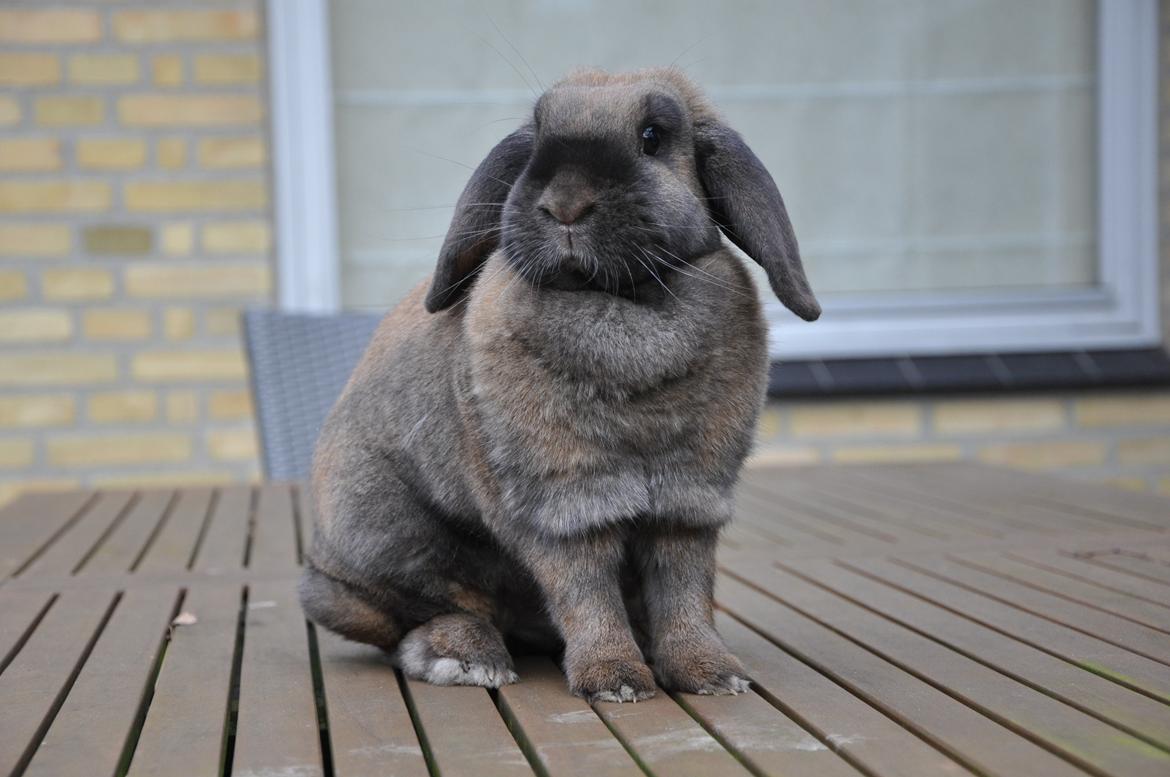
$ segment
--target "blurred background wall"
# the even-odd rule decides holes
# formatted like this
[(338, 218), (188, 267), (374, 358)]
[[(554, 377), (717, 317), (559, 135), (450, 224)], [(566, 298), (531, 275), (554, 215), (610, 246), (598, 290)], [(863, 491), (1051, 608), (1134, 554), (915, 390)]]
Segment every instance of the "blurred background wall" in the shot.
[[(237, 317), (241, 306), (272, 304), (275, 273), (268, 146), (271, 105), (265, 71), (267, 39), (263, 3), (237, 1), (75, 2), (8, 0), (0, 8), (0, 502), (19, 489), (98, 484), (221, 482), (259, 476)], [(1170, 492), (1170, 388), (881, 398), (807, 399), (770, 402), (760, 427), (759, 458), (783, 462), (969, 459), (1051, 470), (1128, 487)], [(341, 243), (360, 241), (369, 226), (392, 254), (407, 243), (410, 257), (431, 257), (434, 249), (412, 242), (418, 234), (438, 239), (449, 211), (426, 212), (404, 227), (393, 208), (443, 203), (426, 171), (438, 170), (457, 184), (468, 172), (425, 153), (395, 159), (394, 120), (366, 121), (361, 79), (389, 73), (409, 85), (416, 74), (407, 65), (428, 55), (423, 37), (403, 34), (402, 47), (388, 44), (368, 15), (394, 16), (390, 3), (345, 2), (335, 5), (333, 77), (356, 97), (337, 109)], [(1161, 275), (1164, 326), (1170, 318), (1170, 3), (1162, 0), (1160, 33)], [(403, 286), (402, 276), (357, 267), (341, 278), (351, 307), (370, 307)], [(363, 175), (407, 181), (411, 199), (371, 198)], [(508, 123), (486, 124), (470, 113), (434, 131), (457, 130), (475, 119), (477, 144), (503, 135)], [(793, 194), (785, 185), (799, 233), (826, 206)], [(427, 148), (449, 158), (475, 156), (465, 147), (443, 141)], [(816, 281), (815, 238), (805, 253)], [(436, 56), (430, 74), (455, 66)], [(428, 258), (409, 271), (426, 274)], [(848, 272), (824, 281), (848, 283)], [(505, 31), (518, 25), (501, 16)]]
[(264, 32), (259, 3), (80, 3), (4, 2), (0, 12), (0, 501), (19, 487), (238, 480), (256, 477), (258, 468), (237, 318), (241, 305), (268, 303), (272, 284), (264, 71)]

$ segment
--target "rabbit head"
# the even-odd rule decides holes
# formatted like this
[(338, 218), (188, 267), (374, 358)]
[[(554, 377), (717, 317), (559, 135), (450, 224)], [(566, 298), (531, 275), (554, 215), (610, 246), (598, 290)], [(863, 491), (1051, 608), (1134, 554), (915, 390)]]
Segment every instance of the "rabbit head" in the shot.
[(432, 314), (451, 305), (467, 290), (488, 255), (500, 247), (516, 272), (535, 285), (569, 289), (587, 288), (635, 298), (671, 272), (721, 247), (721, 232), (764, 268), (773, 291), (784, 305), (805, 320), (816, 320), (821, 310), (805, 278), (794, 233), (775, 182), (741, 137), (718, 117), (695, 87), (674, 69), (655, 69), (617, 76), (594, 70), (577, 72), (551, 87), (536, 103), (531, 119), (498, 144), (476, 170), (459, 200), (425, 304)]

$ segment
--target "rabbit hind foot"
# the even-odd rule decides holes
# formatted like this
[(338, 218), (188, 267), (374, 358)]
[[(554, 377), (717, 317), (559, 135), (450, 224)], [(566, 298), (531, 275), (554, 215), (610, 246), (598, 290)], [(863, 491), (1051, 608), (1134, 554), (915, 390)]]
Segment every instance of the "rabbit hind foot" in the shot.
[(406, 676), (436, 685), (470, 685), (494, 688), (517, 682), (518, 678), (501, 634), (495, 626), (480, 616), (462, 613), (437, 616), (408, 632), (399, 644), (394, 654), (395, 661)]

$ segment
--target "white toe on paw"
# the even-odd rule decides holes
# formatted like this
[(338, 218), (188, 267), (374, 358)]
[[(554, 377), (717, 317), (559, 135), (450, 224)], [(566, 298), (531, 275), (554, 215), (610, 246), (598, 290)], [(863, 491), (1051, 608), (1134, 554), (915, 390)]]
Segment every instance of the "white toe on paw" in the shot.
[(750, 680), (734, 675), (729, 675), (721, 678), (719, 683), (701, 688), (696, 691), (700, 695), (736, 695), (750, 691)]
[(514, 671), (506, 667), (496, 667), (461, 661), (451, 658), (437, 658), (432, 661), (423, 675), (423, 679), (435, 685), (470, 685), (494, 688), (517, 682), (519, 678)]
[(610, 690), (599, 691), (591, 695), (591, 701), (601, 701), (618, 703), (635, 702), (653, 697), (654, 692), (641, 692), (635, 691), (630, 685), (622, 685), (616, 691)]
[(728, 686), (730, 687), (734, 694), (745, 693), (749, 691), (751, 687), (751, 683), (748, 679), (737, 676), (731, 676), (729, 679)]

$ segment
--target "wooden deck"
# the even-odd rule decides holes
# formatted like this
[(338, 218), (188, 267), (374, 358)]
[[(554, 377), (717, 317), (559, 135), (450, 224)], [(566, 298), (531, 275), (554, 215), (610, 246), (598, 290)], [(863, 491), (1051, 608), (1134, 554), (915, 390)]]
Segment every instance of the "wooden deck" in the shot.
[(293, 593), (306, 509), (299, 490), (286, 486), (30, 496), (0, 513), (0, 775), (50, 777), (247, 775), (253, 777), (388, 775), (772, 775), (826, 777), (850, 775), (1170, 775), (1170, 500), (965, 465), (750, 470), (741, 489), (739, 519), (726, 534), (718, 594), (720, 630), (754, 677), (753, 693), (731, 698), (661, 695), (645, 703), (591, 707), (567, 693), (557, 667), (547, 658), (520, 659), (521, 683), (493, 693), (477, 688), (437, 688), (401, 679), (376, 652), (307, 626)]

